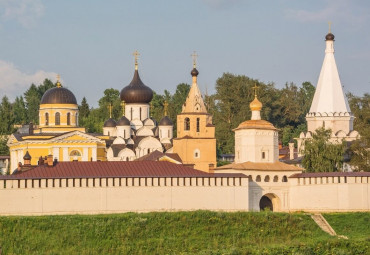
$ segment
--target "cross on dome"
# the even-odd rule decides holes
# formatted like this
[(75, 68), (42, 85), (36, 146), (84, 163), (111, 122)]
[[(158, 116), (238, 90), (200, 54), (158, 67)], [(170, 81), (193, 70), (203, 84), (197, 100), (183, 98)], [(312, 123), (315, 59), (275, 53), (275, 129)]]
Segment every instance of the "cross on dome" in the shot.
[(57, 83), (56, 84), (59, 89), (61, 87), (60, 78), (60, 74), (57, 74), (56, 79), (57, 77)]
[(168, 105), (169, 105), (167, 101), (164, 101), (164, 105), (163, 103), (164, 109), (164, 116), (167, 116), (168, 109)]
[(198, 53), (197, 55), (195, 50), (192, 55), (191, 53), (191, 57), (193, 58), (193, 67), (196, 68), (196, 63), (198, 55)]
[(138, 70), (138, 60), (140, 55), (138, 51), (136, 49), (133, 53), (133, 55), (135, 59), (135, 70)]

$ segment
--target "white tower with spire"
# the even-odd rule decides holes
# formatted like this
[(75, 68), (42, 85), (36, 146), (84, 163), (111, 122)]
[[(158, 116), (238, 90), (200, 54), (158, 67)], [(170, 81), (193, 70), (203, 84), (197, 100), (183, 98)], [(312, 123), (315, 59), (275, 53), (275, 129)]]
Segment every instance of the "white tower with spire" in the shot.
[(349, 141), (355, 140), (358, 136), (358, 132), (353, 130), (353, 123), (354, 117), (351, 111), (346, 97), (341, 84), (334, 56), (334, 40), (335, 36), (331, 33), (329, 25), (329, 32), (325, 38), (326, 44), (325, 55), (322, 67), (309, 113), (306, 114), (307, 128), (307, 133), (302, 132), (297, 140), (300, 153), (303, 149), (302, 144), (303, 140), (312, 138), (312, 133), (316, 131), (316, 129), (323, 127), (332, 130), (331, 141), (342, 141), (342, 139)]

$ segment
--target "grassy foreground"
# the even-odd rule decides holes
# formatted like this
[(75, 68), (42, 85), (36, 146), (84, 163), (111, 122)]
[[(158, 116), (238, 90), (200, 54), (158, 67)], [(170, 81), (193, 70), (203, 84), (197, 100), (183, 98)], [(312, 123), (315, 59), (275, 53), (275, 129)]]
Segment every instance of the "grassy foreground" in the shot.
[(193, 212), (159, 213), (146, 213), (140, 214), (132, 213), (109, 215), (79, 215), (57, 216), (21, 217), (0, 217), (0, 246), (3, 254), (370, 254), (370, 234), (369, 221), (370, 213), (324, 214), (326, 218), (338, 234), (349, 236), (348, 240), (340, 239), (330, 236), (321, 230), (308, 215), (264, 212), (258, 213), (245, 212), (229, 213), (223, 213), (203, 211)]

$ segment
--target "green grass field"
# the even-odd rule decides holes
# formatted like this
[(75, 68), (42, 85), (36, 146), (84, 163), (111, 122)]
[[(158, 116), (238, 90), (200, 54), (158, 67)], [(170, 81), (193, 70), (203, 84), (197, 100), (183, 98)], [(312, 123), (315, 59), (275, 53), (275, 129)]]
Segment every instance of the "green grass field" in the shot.
[(338, 234), (349, 236), (348, 240), (331, 237), (320, 229), (308, 215), (302, 213), (292, 214), (264, 212), (258, 213), (245, 212), (233, 213), (223, 213), (203, 211), (193, 212), (159, 213), (146, 213), (140, 214), (132, 213), (109, 215), (88, 215), (21, 217), (0, 217), (0, 244), (3, 254), (370, 254), (370, 234), (369, 221), (370, 213), (355, 213), (325, 214), (324, 216)]

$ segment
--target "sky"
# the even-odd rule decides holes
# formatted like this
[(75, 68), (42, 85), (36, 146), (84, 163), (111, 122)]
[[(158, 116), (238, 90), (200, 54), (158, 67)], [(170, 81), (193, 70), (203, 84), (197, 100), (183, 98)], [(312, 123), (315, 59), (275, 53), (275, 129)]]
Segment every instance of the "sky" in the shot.
[(324, 57), (325, 43), (324, 38), (328, 31), (328, 21), (332, 23), (331, 30), (335, 37), (335, 57), (344, 91), (360, 96), (370, 91), (370, 1), (366, 0), (209, 0), (143, 0), (139, 1), (111, 0), (107, 1), (89, 0), (74, 1), (70, 0), (51, 1), (39, 0), (0, 0), (0, 97), (6, 95), (12, 100), (23, 93), (32, 83), (39, 84), (47, 77), (55, 82), (57, 73), (61, 75), (62, 84), (73, 92), (80, 103), (84, 96), (90, 105), (96, 107), (106, 88), (121, 89), (130, 83), (134, 72), (134, 59), (132, 52), (139, 50), (139, 70), (142, 81), (161, 95), (165, 89), (173, 93), (179, 83), (191, 83), (192, 53), (197, 52), (198, 83), (202, 92), (215, 93), (216, 80), (225, 72), (242, 75), (265, 82), (274, 82), (277, 88), (282, 88), (288, 81), (300, 85), (306, 80), (316, 85)]

